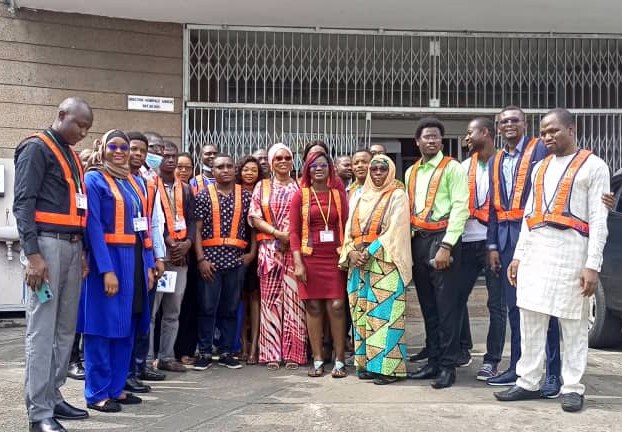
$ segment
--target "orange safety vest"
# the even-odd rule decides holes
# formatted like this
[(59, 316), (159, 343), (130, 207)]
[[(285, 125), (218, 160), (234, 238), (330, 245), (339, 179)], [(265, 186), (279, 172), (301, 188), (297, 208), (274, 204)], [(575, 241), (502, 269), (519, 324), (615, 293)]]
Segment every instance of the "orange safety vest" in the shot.
[(583, 220), (571, 214), (569, 208), (572, 185), (577, 172), (591, 154), (591, 151), (580, 149), (573, 158), (559, 182), (556, 189), (556, 196), (552, 211), (547, 208), (543, 211), (544, 195), (544, 176), (553, 155), (550, 155), (544, 159), (537, 173), (534, 188), (534, 209), (533, 213), (526, 217), (526, 222), (529, 229), (530, 230), (547, 225), (576, 229), (582, 236), (589, 236), (589, 224)]
[(448, 217), (435, 222), (431, 221), (432, 212), (433, 205), (440, 182), (446, 166), (454, 158), (444, 156), (432, 175), (428, 187), (425, 203), (425, 208), (417, 215), (415, 208), (415, 185), (416, 175), (421, 163), (421, 158), (416, 162), (410, 175), (409, 183), (411, 214), (411, 224), (422, 230), (431, 231), (441, 231), (447, 228), (448, 224)]
[(217, 246), (231, 246), (239, 248), (246, 248), (248, 241), (238, 238), (238, 229), (241, 223), (245, 223), (242, 219), (242, 190), (241, 185), (236, 184), (234, 190), (234, 210), (231, 225), (231, 230), (228, 237), (222, 237), (220, 216), (221, 216), (218, 198), (218, 194), (215, 185), (211, 184), (207, 188), (211, 200), (212, 210), (213, 237), (202, 241), (202, 246), (206, 247)]
[[(46, 212), (35, 210), (35, 221), (48, 224), (86, 228), (88, 210), (84, 210), (84, 215), (79, 215), (76, 203), (76, 186), (68, 163), (60, 150), (54, 142), (44, 133), (39, 133), (32, 136), (41, 139), (54, 154), (60, 165), (69, 188), (69, 213), (60, 213)], [(86, 190), (84, 182), (82, 165), (78, 156), (73, 149), (68, 148), (73, 156), (79, 171), (79, 176), (82, 192), (86, 195)]]
[[(263, 179), (261, 183), (261, 196), (260, 194), (262, 212), (264, 220), (270, 225), (274, 227), (274, 219), (272, 211), (270, 207), (271, 185), (271, 179)], [(258, 231), (256, 235), (257, 241), (269, 240), (273, 240), (275, 239), (273, 235), (268, 234)]]
[(209, 184), (205, 183), (203, 174), (200, 174), (194, 178), (197, 184), (196, 186), (191, 186), (192, 192), (194, 196), (198, 195), (198, 193), (206, 189)]
[[(107, 183), (114, 198), (115, 204), (114, 233), (104, 233), (104, 239), (107, 244), (120, 245), (134, 245), (136, 241), (136, 232), (126, 233), (125, 226), (125, 205), (124, 198), (116, 183), (115, 179), (107, 173), (102, 173), (104, 179)], [(149, 212), (147, 206), (147, 201), (142, 190), (131, 174), (126, 177), (139, 197), (142, 205), (142, 215), (148, 216)], [(145, 235), (143, 242), (146, 249), (151, 249), (152, 245), (152, 241), (149, 235), (149, 228)]]
[(162, 180), (158, 182), (158, 188), (160, 195), (160, 199), (163, 209), (168, 229), (169, 236), (173, 239), (177, 241), (185, 240), (187, 236), (187, 231), (185, 227), (183, 230), (177, 231), (175, 229), (175, 221), (184, 220), (183, 203), (183, 186), (181, 181), (177, 178), (176, 178), (174, 186), (175, 212), (175, 218), (173, 215), (167, 194)]
[(519, 163), (518, 169), (515, 174), (514, 183), (514, 189), (510, 197), (511, 207), (508, 209), (503, 208), (501, 201), (501, 178), (500, 174), (501, 168), (501, 161), (503, 156), (503, 152), (499, 151), (496, 156), (493, 165), (494, 204), (498, 221), (520, 221), (524, 214), (524, 209), (521, 205), (522, 199), (532, 160), (531, 160), (539, 138), (533, 138), (527, 145)]
[[(310, 188), (301, 188), (302, 196), (302, 227), (301, 250), (302, 254), (308, 256), (313, 255), (313, 247), (309, 245), (310, 210)], [(336, 207), (339, 220), (339, 251), (343, 244), (344, 236), (344, 232), (342, 218), (342, 213), (341, 198), (338, 190), (333, 188), (334, 189), (330, 189)]]
[(368, 220), (364, 230), (361, 230), (359, 218), (359, 207), (360, 199), (358, 200), (352, 217), (351, 230), (351, 236), (355, 246), (363, 245), (366, 246), (374, 242), (378, 237), (381, 231), (381, 223), (384, 217), (387, 205), (393, 192), (397, 188), (395, 187), (388, 190), (383, 194), (375, 205), (370, 219)]
[(478, 153), (474, 153), (472, 156), (469, 171), (468, 181), (469, 193), (469, 209), (471, 217), (477, 219), (481, 224), (487, 225), (489, 218), (489, 212), (490, 194), (488, 193), (484, 204), (478, 207), (476, 202), (477, 192), (477, 185), (476, 181), (478, 158)]

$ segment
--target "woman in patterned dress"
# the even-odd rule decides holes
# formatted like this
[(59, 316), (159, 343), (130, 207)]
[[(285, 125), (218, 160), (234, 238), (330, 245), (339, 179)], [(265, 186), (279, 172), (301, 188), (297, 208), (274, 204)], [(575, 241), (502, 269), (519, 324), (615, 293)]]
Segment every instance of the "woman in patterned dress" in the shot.
[(412, 279), (412, 262), (410, 244), (410, 228), (408, 199), (404, 191), (395, 185), (395, 165), (386, 155), (376, 155), (371, 162), (362, 194), (351, 203), (350, 215), (345, 228), (345, 236), (339, 264), (348, 270), (348, 294), (355, 335), (355, 365), (359, 379), (373, 379), (377, 385), (389, 384), (406, 377), (406, 340), (404, 331), (405, 307), (405, 287)]
[(289, 221), (290, 203), (294, 194), (299, 188), (297, 183), (289, 176), (292, 169), (293, 154), (290, 149), (279, 142), (270, 148), (268, 158), (273, 177), (258, 183), (254, 189), (249, 216), (252, 225), (257, 231), (257, 238), (259, 242), (258, 273), (260, 280), (260, 294), (261, 298), (260, 315), (259, 363), (267, 363), (268, 370), (277, 370), (283, 360), (287, 369), (297, 369), (299, 364), (306, 364), (306, 332), (304, 304), (299, 296), (297, 284), (294, 274), (294, 264), (289, 245)]

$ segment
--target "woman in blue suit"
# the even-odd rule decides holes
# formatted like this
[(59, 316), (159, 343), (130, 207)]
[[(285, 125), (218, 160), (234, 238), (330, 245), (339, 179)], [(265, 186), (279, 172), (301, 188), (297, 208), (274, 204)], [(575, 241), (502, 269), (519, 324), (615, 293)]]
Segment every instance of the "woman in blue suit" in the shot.
[(129, 149), (129, 140), (123, 131), (111, 130), (106, 133), (98, 144), (97, 150), (90, 158), (85, 177), (88, 205), (88, 216), (86, 233), (90, 272), (84, 283), (78, 321), (78, 326), (84, 337), (85, 370), (86, 374), (85, 393), (88, 408), (103, 412), (119, 412), (122, 404), (138, 404), (141, 399), (123, 390), (129, 367), (135, 326), (146, 332), (149, 326), (150, 318), (148, 299), (148, 287), (152, 287), (154, 262), (149, 231), (148, 201), (145, 183), (138, 177), (131, 175), (128, 167)]

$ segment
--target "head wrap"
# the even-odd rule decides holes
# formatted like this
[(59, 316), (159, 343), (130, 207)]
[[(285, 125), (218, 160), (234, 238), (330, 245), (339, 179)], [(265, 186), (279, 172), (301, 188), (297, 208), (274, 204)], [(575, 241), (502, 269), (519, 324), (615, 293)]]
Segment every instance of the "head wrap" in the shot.
[(323, 157), (327, 160), (328, 166), (328, 171), (327, 186), (330, 188), (334, 187), (335, 169), (333, 163), (331, 159), (328, 155), (323, 152), (315, 152), (308, 155), (303, 167), (301, 179), (301, 187), (309, 187), (312, 185), (311, 172), (310, 174), (311, 164), (314, 163), (319, 157)]
[[(383, 220), (381, 233), (378, 238), (391, 261), (395, 263), (405, 285), (412, 280), (412, 260), (410, 238), (410, 209), (407, 196), (404, 191), (396, 187), (395, 180), (396, 167), (392, 160), (384, 154), (375, 155), (369, 165), (368, 172), (363, 188), (363, 192), (357, 202), (352, 203), (350, 217), (346, 226), (346, 236), (340, 259), (342, 265), (347, 262), (348, 253), (354, 249), (351, 234), (351, 226), (354, 209), (358, 205), (358, 217), (360, 226), (365, 227), (372, 216), (379, 200), (385, 192), (391, 193), (390, 201), (387, 206)], [(371, 168), (375, 162), (380, 162), (384, 165), (388, 165), (389, 170), (386, 178), (382, 185), (376, 186), (373, 182), (371, 176)]]
[(107, 145), (113, 138), (120, 137), (129, 145), (129, 139), (125, 133), (117, 129), (113, 129), (105, 133), (102, 138), (95, 141), (94, 145), (95, 149), (89, 158), (87, 165), (87, 171), (95, 170), (104, 172), (114, 177), (122, 179), (127, 178), (130, 173), (129, 166), (127, 160), (124, 165), (119, 166), (110, 162), (105, 159), (105, 153)]
[(272, 170), (273, 160), (277, 152), (281, 150), (286, 150), (292, 158), (293, 160), (293, 154), (291, 150), (285, 145), (282, 143), (277, 143), (273, 145), (269, 148), (268, 155), (268, 160), (270, 168)]

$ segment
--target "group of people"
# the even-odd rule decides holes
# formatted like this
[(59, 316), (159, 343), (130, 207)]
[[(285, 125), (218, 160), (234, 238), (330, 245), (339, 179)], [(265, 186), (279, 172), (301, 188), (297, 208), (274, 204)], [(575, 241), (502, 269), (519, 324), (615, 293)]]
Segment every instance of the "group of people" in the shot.
[[(472, 155), (461, 163), (443, 154), (444, 125), (436, 118), (421, 118), (414, 134), (421, 157), (398, 181), (394, 161), (377, 145), (334, 158), (325, 142), (315, 141), (304, 146), (302, 175), (292, 176), (294, 153), (281, 142), (236, 161), (209, 143), (202, 150), (202, 167), (196, 173), (192, 156), (155, 133), (108, 131), (79, 157), (72, 147), (86, 137), (94, 116), (86, 101), (72, 97), (62, 102), (51, 127), (26, 139), (17, 147), (14, 210), (26, 263), (26, 282), (30, 288), (27, 307), (26, 368), (26, 403), (32, 431), (64, 431), (58, 419), (87, 418), (88, 412), (66, 403), (61, 393), (73, 347), (82, 335), (86, 407), (102, 412), (119, 412), (123, 405), (142, 403), (135, 394), (151, 390), (142, 380), (163, 380), (165, 371), (207, 370), (216, 359), (221, 366), (236, 370), (246, 364), (264, 363), (269, 370), (296, 369), (312, 360), (307, 375), (320, 378), (332, 360), (331, 377), (346, 378), (347, 351), (351, 351), (357, 377), (383, 386), (406, 378), (428, 380), (436, 390), (453, 386), (457, 367), (470, 364), (471, 335), (466, 301), (480, 273), (485, 272), (490, 318), (485, 355), (476, 377), (492, 385), (511, 387), (494, 395), (503, 401), (562, 396), (563, 410), (578, 411), (583, 405), (584, 386), (580, 383), (587, 361), (587, 299), (595, 290), (607, 233), (607, 206), (611, 207), (608, 166), (591, 152), (577, 148), (573, 116), (564, 109), (554, 109), (541, 120), (541, 138), (525, 137), (525, 115), (519, 107), (506, 107), (498, 114), (498, 129), (490, 118), (478, 117), (469, 123), (465, 136)], [(413, 281), (426, 327), (425, 348), (410, 361), (427, 358), (427, 365), (408, 373), (405, 325), (406, 287)], [(509, 367), (500, 373), (507, 317), (510, 324), (511, 355)], [(499, 131), (505, 144), (498, 152), (493, 141)], [(559, 355), (560, 329), (564, 336), (564, 356)], [(546, 377), (540, 386), (545, 353), (547, 357)]]

